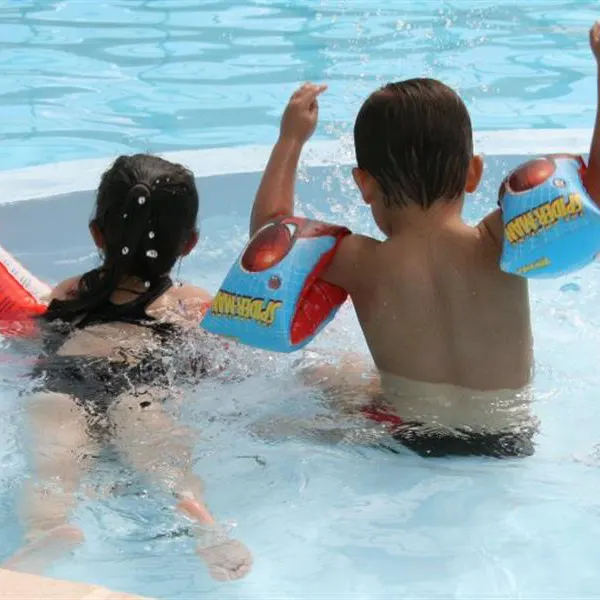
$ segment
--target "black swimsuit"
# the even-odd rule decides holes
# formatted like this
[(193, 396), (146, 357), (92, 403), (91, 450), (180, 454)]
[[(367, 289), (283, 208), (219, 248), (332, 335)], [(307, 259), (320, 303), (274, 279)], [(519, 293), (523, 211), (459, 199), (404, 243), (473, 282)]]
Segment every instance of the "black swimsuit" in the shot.
[[(148, 387), (165, 389), (165, 397), (172, 386), (175, 360), (167, 358), (169, 353), (145, 349), (134, 356), (124, 352), (114, 358), (56, 354), (69, 335), (75, 330), (106, 323), (129, 323), (149, 328), (162, 349), (170, 346), (174, 348), (174, 335), (179, 331), (175, 325), (158, 321), (146, 313), (147, 307), (173, 286), (170, 277), (164, 277), (153, 289), (141, 294), (133, 301), (119, 306), (108, 301), (92, 313), (65, 325), (64, 329), (57, 334), (55, 327), (46, 341), (46, 354), (35, 367), (33, 375), (40, 378), (39, 390), (67, 394), (74, 397), (76, 402), (91, 416), (103, 416), (110, 405), (116, 398), (125, 393), (136, 395), (144, 394)], [(190, 361), (185, 373), (200, 377), (205, 371), (203, 361)], [(139, 405), (144, 408), (151, 404), (145, 395)]]
[[(407, 448), (423, 457), (472, 456), (499, 458), (520, 458), (534, 455), (534, 443), (533, 438), (536, 431), (533, 427), (523, 429), (519, 431), (494, 433), (490, 432), (474, 432), (460, 428), (455, 433), (425, 432), (422, 427), (417, 426), (412, 429), (408, 427), (393, 435), (394, 439)], [(391, 447), (387, 448), (392, 451), (397, 452)]]
[[(517, 430), (501, 432), (475, 432), (465, 428), (458, 428), (453, 431), (444, 431), (436, 429), (428, 429), (424, 423), (414, 422), (407, 422), (392, 412), (375, 404), (364, 407), (362, 412), (368, 419), (385, 425), (394, 439), (402, 445), (423, 457), (472, 456), (481, 456), (498, 458), (521, 457), (531, 456), (534, 452), (534, 443), (533, 439), (537, 428), (532, 424), (522, 427)], [(393, 447), (382, 444), (385, 448), (393, 452), (398, 452)]]

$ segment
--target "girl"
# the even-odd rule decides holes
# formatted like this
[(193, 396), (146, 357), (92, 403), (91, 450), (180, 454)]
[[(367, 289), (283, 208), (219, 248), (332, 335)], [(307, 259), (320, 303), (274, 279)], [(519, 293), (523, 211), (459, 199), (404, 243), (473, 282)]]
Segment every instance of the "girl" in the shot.
[(35, 369), (43, 385), (31, 400), (31, 421), (36, 442), (35, 473), (22, 504), (28, 526), (27, 546), (3, 566), (17, 568), (51, 549), (64, 551), (82, 540), (82, 533), (68, 521), (86, 464), (109, 439), (132, 467), (169, 489), (175, 496), (177, 509), (198, 522), (199, 554), (206, 562), (213, 577), (221, 580), (242, 578), (251, 568), (252, 558), (246, 547), (221, 532), (202, 500), (201, 483), (191, 470), (191, 441), (187, 432), (174, 426), (161, 404), (172, 394), (172, 378), (178, 376), (207, 374), (209, 367), (203, 360), (173, 357), (185, 328), (196, 328), (211, 298), (206, 291), (190, 285), (174, 285), (169, 275), (179, 258), (190, 254), (199, 239), (196, 224), (199, 200), (193, 174), (182, 166), (150, 155), (121, 156), (101, 178), (94, 216), (90, 224), (90, 233), (103, 258), (103, 266), (59, 284), (53, 291), (45, 319), (54, 333), (46, 339), (46, 356)]

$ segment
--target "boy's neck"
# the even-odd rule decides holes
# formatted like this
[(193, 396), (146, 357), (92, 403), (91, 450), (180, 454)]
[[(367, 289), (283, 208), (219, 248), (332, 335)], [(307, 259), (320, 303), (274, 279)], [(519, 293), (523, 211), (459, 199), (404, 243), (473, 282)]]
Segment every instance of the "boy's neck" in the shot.
[(451, 222), (462, 221), (461, 217), (464, 198), (459, 198), (451, 201), (439, 200), (426, 210), (414, 203), (404, 207), (386, 209), (385, 219), (388, 237), (393, 237), (411, 232), (427, 234), (434, 233)]

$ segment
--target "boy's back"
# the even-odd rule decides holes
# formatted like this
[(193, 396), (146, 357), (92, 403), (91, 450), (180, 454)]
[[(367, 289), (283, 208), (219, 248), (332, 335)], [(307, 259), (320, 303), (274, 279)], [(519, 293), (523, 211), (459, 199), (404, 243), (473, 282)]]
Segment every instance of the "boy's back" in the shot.
[[(455, 92), (436, 80), (418, 79), (389, 84), (371, 95), (360, 110), (355, 123), (354, 136), (358, 167), (353, 170), (354, 179), (376, 223), (387, 239), (383, 242), (357, 235), (345, 237), (323, 278), (348, 290), (378, 370), (415, 381), (453, 385), (479, 390), (519, 389), (528, 384), (532, 358), (527, 285), (525, 280), (503, 273), (499, 267), (503, 230), (499, 210), (491, 214), (477, 227), (469, 227), (460, 220), (465, 194), (476, 190), (483, 172), (482, 158), (474, 155), (471, 123), (466, 107)], [(255, 201), (251, 230), (255, 230), (276, 213), (293, 213), (293, 181), (300, 150), (316, 121), (316, 99), (323, 87), (306, 85), (294, 95), (283, 117), (281, 138), (275, 148)]]
[(441, 211), (436, 215), (415, 215), (416, 219), (402, 231), (382, 243), (363, 238), (359, 242), (360, 267), (351, 290), (353, 303), (374, 360), (380, 371), (418, 381), (450, 384), (478, 390), (518, 389), (527, 384), (530, 377), (532, 350), (527, 285), (525, 280), (505, 274), (498, 268), (499, 248), (485, 226), (473, 228), (462, 223), (458, 214), (448, 215)]

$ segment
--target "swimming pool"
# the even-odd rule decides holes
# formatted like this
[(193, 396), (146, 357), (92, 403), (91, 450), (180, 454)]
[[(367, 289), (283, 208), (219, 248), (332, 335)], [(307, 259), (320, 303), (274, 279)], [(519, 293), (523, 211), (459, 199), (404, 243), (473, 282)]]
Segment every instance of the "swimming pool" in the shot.
[(85, 0), (4, 0), (0, 5), (0, 106), (3, 116), (0, 169), (143, 150), (162, 151), (271, 142), (275, 137), (281, 108), (297, 83), (307, 79), (328, 81), (330, 88), (324, 99), (318, 138), (335, 139), (349, 133), (355, 114), (365, 96), (382, 82), (420, 75), (433, 75), (458, 88), (469, 106), (476, 129), (551, 128), (587, 128), (593, 119), (594, 69), (587, 46), (587, 30), (598, 14), (594, 0), (423, 0), (419, 2), (363, 0), (108, 0), (99, 3)]
[[(600, 555), (597, 544), (600, 479), (597, 424), (600, 412), (595, 396), (600, 380), (596, 366), (600, 321), (596, 307), (600, 290), (600, 265), (595, 264), (578, 274), (561, 280), (534, 283), (532, 292), (537, 362), (535, 413), (543, 420), (535, 457), (521, 461), (421, 459), (409, 454), (393, 455), (378, 449), (257, 436), (255, 426), (283, 416), (324, 414), (319, 395), (295, 379), (292, 358), (242, 350), (239, 368), (252, 376), (229, 386), (206, 382), (189, 395), (183, 416), (198, 430), (195, 470), (207, 483), (207, 499), (219, 518), (237, 523), (237, 535), (254, 551), (256, 565), (250, 577), (226, 587), (212, 582), (194, 554), (192, 539), (175, 535), (182, 522), (163, 506), (167, 499), (112, 462), (100, 463), (94, 477), (118, 483), (117, 491), (103, 499), (82, 503), (75, 516), (88, 540), (73, 556), (54, 565), (48, 574), (166, 599), (192, 596), (250, 598), (325, 596), (380, 598), (435, 596), (484, 597), (578, 596), (595, 593), (600, 582), (596, 568)], [(93, 193), (78, 191), (53, 167), (1, 174), (0, 183), (14, 199), (38, 196), (41, 183), (58, 195), (0, 205), (4, 244), (37, 273), (54, 280), (92, 264), (94, 255), (84, 232)], [(204, 198), (202, 246), (182, 268), (182, 276), (213, 289), (242, 244), (252, 195), (265, 148), (245, 150), (191, 152), (182, 157), (200, 174), (199, 185)], [(20, 532), (14, 517), (19, 483), (27, 476), (25, 443), (21, 435), (23, 402), (17, 397), (18, 369), (3, 365), (3, 391), (0, 460), (3, 465), (0, 518), (6, 555), (19, 542)], [(348, 184), (348, 165), (320, 166), (348, 151), (342, 143), (314, 144), (303, 168), (305, 182), (300, 186), (306, 213), (333, 218), (345, 205), (352, 225), (361, 231), (375, 233)], [(526, 132), (503, 142), (499, 133), (477, 139), (489, 155), (486, 183), (468, 205), (466, 217), (472, 220), (491, 209), (500, 174), (526, 157), (510, 149), (510, 143), (525, 154), (541, 144), (550, 151), (567, 140), (573, 150), (584, 150), (589, 132), (541, 133), (532, 141)], [(366, 350), (352, 312), (347, 308), (315, 346)], [(81, 190), (93, 186), (100, 163), (76, 163)], [(47, 225), (52, 219), (73, 225), (58, 239)], [(240, 168), (238, 173), (220, 174), (224, 158), (229, 169)]]
[[(417, 9), (402, 1), (382, 10), (373, 2), (188, 2), (181, 0), (103, 2), (24, 2), (2, 5), (5, 127), (0, 166), (7, 169), (55, 161), (97, 157), (137, 149), (164, 150), (219, 146), (226, 148), (174, 155), (197, 171), (203, 202), (203, 243), (183, 266), (182, 276), (214, 290), (245, 238), (247, 213), (268, 147), (240, 148), (245, 142), (264, 144), (273, 138), (280, 106), (297, 80), (332, 76), (331, 111), (301, 170), (303, 210), (336, 220), (342, 212), (357, 231), (375, 232), (352, 187), (348, 176), (353, 153), (349, 144), (325, 141), (346, 134), (357, 103), (378, 80), (427, 72), (461, 85), (480, 131), (477, 142), (488, 159), (485, 186), (466, 206), (469, 220), (492, 208), (500, 174), (530, 153), (561, 150), (586, 151), (593, 110), (593, 68), (586, 49), (586, 28), (595, 16), (592, 2), (498, 2), (421, 2)], [(170, 535), (181, 523), (163, 507), (164, 499), (112, 463), (98, 465), (99, 477), (122, 484), (110, 498), (82, 503), (76, 515), (88, 538), (84, 546), (48, 573), (160, 598), (295, 598), (332, 596), (370, 598), (584, 596), (598, 592), (600, 460), (597, 405), (600, 273), (596, 264), (571, 277), (532, 285), (537, 374), (535, 413), (543, 420), (536, 456), (523, 461), (429, 460), (367, 448), (263, 439), (254, 433), (254, 425), (282, 415), (310, 415), (323, 410), (318, 396), (295, 379), (289, 358), (244, 351), (239, 363), (252, 377), (226, 387), (208, 382), (193, 392), (183, 414), (198, 430), (196, 470), (207, 483), (207, 499), (219, 518), (237, 522), (237, 535), (254, 551), (256, 564), (250, 577), (225, 587), (210, 580), (194, 554), (191, 538)], [(0, 241), (39, 275), (54, 281), (90, 265), (95, 258), (85, 230), (98, 173), (104, 160), (0, 173)], [(18, 489), (27, 472), (19, 366), (1, 365), (2, 388), (0, 444), (0, 561), (18, 545), (21, 533), (15, 510)], [(317, 345), (365, 349), (354, 315), (346, 308)]]

